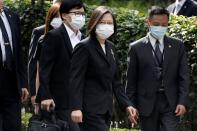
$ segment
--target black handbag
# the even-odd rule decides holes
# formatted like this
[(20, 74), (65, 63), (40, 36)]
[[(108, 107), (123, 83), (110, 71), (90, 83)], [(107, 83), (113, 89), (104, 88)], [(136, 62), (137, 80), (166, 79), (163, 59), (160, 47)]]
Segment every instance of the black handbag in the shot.
[(68, 122), (61, 120), (57, 119), (55, 113), (51, 113), (51, 119), (47, 119), (42, 117), (42, 115), (34, 115), (30, 118), (28, 126), (28, 131), (69, 131), (69, 127)]

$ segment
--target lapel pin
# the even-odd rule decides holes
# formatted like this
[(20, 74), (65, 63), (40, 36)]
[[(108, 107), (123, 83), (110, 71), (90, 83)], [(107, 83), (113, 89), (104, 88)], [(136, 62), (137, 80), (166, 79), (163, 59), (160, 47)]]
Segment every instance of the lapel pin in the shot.
[(173, 46), (170, 45), (167, 47), (171, 48)]

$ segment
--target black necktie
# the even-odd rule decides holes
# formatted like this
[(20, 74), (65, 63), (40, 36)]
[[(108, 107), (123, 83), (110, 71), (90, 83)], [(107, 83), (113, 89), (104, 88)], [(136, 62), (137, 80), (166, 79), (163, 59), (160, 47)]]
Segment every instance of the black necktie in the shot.
[(13, 69), (12, 65), (13, 67), (13, 56), (10, 44), (9, 39), (5, 26), (1, 17), (0, 15), (0, 27), (1, 29), (4, 42), (5, 49), (6, 59), (5, 64), (6, 64), (8, 69), (11, 70)]
[(160, 48), (159, 47), (160, 44), (158, 40), (156, 41), (155, 54), (157, 58), (158, 64), (161, 65), (162, 63), (162, 58), (163, 60), (162, 55)]

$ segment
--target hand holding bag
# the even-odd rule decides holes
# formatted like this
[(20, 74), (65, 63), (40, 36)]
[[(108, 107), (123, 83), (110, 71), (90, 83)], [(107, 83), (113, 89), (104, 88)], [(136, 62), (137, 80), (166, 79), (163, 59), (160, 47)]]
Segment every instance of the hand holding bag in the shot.
[(50, 115), (51, 117), (51, 119), (50, 120), (42, 117), (42, 115), (34, 115), (30, 118), (28, 127), (28, 131), (69, 131), (69, 126), (67, 122), (62, 120), (57, 119), (57, 118), (54, 111), (52, 111)]

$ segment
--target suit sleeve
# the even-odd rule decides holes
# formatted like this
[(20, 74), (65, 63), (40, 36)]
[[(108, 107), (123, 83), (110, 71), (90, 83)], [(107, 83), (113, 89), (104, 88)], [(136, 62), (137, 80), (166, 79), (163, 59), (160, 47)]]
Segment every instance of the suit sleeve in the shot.
[(30, 45), (28, 59), (28, 81), (30, 89), (30, 92), (31, 96), (35, 96), (36, 94), (36, 83), (35, 85), (36, 81), (37, 67), (37, 63), (38, 59), (36, 56), (35, 58), (36, 54), (35, 55), (37, 47), (39, 36), (40, 38), (40, 33), (36, 30), (34, 29), (32, 33), (32, 35)]
[(42, 51), (41, 52), (39, 62), (39, 74), (40, 86), (38, 90), (39, 97), (40, 101), (53, 98), (51, 96), (50, 88), (51, 74), (55, 61), (56, 57), (56, 53), (58, 50), (57, 45), (58, 47), (58, 36), (54, 35), (49, 32), (45, 37), (43, 43)]
[(138, 65), (137, 60), (136, 53), (133, 47), (131, 47), (129, 53), (129, 61), (127, 73), (127, 80), (126, 89), (126, 93), (130, 100), (134, 105), (136, 108), (136, 99), (137, 87), (136, 83), (137, 85), (137, 69)]
[(89, 53), (87, 49), (84, 44), (79, 44), (75, 49), (73, 53), (72, 60), (71, 60), (70, 77), (70, 104), (71, 110), (82, 110), (83, 96), (83, 90), (85, 82), (85, 77), (88, 64), (88, 57)]
[(129, 99), (126, 94), (125, 89), (123, 86), (121, 79), (121, 74), (119, 66), (120, 64), (119, 65), (119, 60), (117, 55), (115, 51), (115, 53), (116, 62), (117, 66), (116, 71), (112, 84), (113, 91), (117, 100), (117, 101), (119, 104), (121, 108), (122, 109), (126, 109), (126, 107), (131, 106), (133, 106), (129, 100)]
[(18, 24), (18, 36), (19, 34), (18, 43), (18, 65), (19, 63), (18, 68), (17, 70), (19, 75), (19, 79), (20, 87), (23, 88), (28, 88), (27, 73), (27, 69), (25, 65), (25, 61), (24, 56), (22, 49), (21, 40), (21, 28), (20, 19), (18, 15), (16, 15), (16, 20)]
[(189, 86), (190, 80), (190, 76), (188, 64), (187, 59), (185, 48), (183, 43), (180, 44), (180, 49), (179, 64), (179, 72), (178, 76), (179, 88), (179, 103), (177, 104), (181, 104), (187, 106), (188, 102)]

